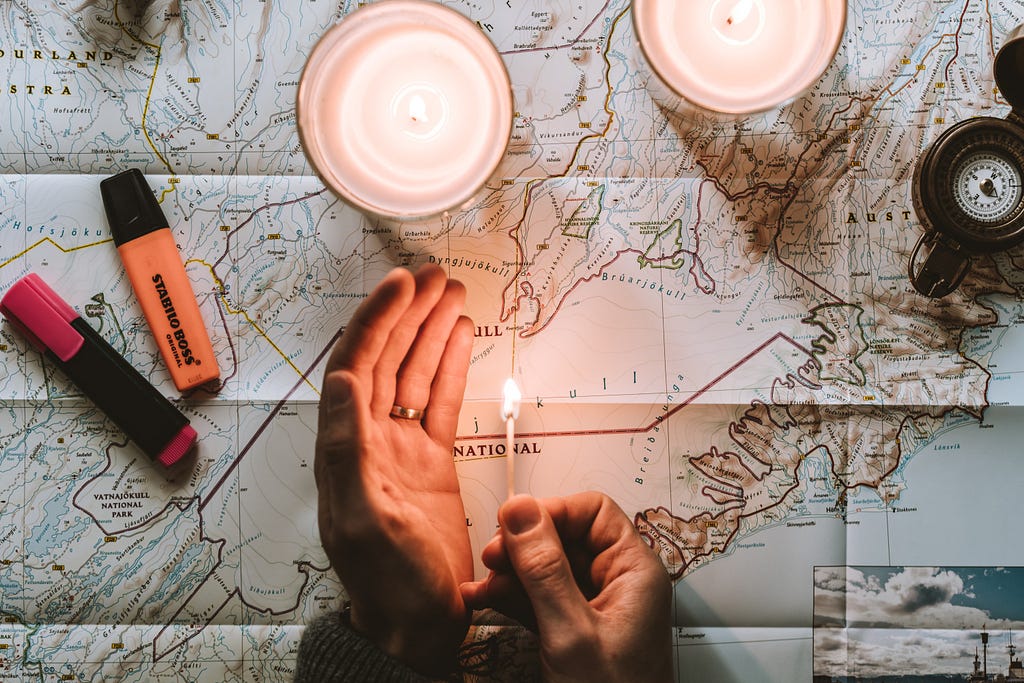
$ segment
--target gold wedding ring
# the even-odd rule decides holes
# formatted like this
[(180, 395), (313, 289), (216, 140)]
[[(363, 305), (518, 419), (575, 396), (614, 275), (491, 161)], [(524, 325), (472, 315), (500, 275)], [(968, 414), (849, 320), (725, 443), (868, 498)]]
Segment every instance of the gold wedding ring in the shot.
[(389, 412), (390, 416), (403, 419), (416, 420), (422, 420), (425, 415), (426, 409), (414, 409), (394, 404)]

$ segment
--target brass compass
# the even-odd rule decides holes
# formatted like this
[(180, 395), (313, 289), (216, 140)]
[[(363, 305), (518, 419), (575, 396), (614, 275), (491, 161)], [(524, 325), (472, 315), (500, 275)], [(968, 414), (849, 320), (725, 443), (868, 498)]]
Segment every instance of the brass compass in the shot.
[(977, 117), (960, 122), (945, 131), (923, 154), (916, 165), (912, 188), (914, 209), (925, 230), (911, 255), (909, 267), (910, 280), (917, 291), (929, 297), (942, 297), (955, 290), (969, 271), (973, 256), (1006, 250), (1024, 242), (1024, 25), (1012, 31), (996, 56), (994, 66), (995, 83), (1013, 109), (1006, 118)]

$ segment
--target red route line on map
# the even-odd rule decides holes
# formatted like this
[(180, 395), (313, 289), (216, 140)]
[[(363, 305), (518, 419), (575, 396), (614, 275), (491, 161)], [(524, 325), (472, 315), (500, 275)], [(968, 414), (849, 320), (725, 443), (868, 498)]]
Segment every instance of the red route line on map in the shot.
[[(635, 428), (555, 431), (517, 434), (519, 438), (635, 434), (649, 431), (690, 404), (754, 357), (778, 341), (785, 341), (812, 359), (814, 355), (811, 351), (784, 333), (780, 331), (743, 356), (694, 394), (648, 424)], [(206, 505), (252, 448), (291, 395), (327, 354), (343, 333), (342, 329), (314, 360), (304, 375), (295, 385), (276, 405), (235, 458), (231, 464), (198, 507), (201, 540), (218, 546), (218, 559), (205, 578), (198, 583), (194, 591), (183, 601), (171, 620), (172, 624), (222, 565), (224, 560), (220, 556), (226, 539), (215, 539), (206, 535), (202, 528), (205, 524), (202, 513)], [(296, 569), (306, 575), (303, 586), (298, 592), (295, 605), (276, 610), (256, 606), (247, 601), (238, 586), (226, 594), (224, 600), (205, 621), (208, 625), (223, 609), (231, 599), (236, 597), (249, 608), (264, 614), (284, 614), (297, 609), (299, 600), (310, 578), (309, 571), (327, 571), (308, 562), (300, 562)], [(157, 652), (157, 640), (152, 641), (154, 661), (158, 661), (175, 650), (181, 647), (201, 632), (200, 627), (162, 652)], [(149, 523), (173, 505), (183, 510), (190, 504), (183, 501), (174, 501), (139, 526)], [(503, 433), (462, 438), (456, 441), (491, 439), (505, 436)], [(160, 632), (165, 632), (170, 625), (166, 625)]]
[[(343, 332), (342, 328), (314, 359), (312, 363), (286, 394), (274, 404), (273, 408), (238, 453), (214, 486), (209, 490), (204, 498), (198, 495), (170, 501), (159, 510), (138, 523), (115, 531), (108, 531), (98, 519), (87, 509), (78, 503), (77, 498), (81, 491), (108, 471), (112, 462), (109, 452), (110, 447), (125, 447), (128, 441), (113, 442), (107, 449), (108, 465), (96, 475), (85, 482), (76, 492), (72, 498), (72, 504), (93, 520), (97, 527), (107, 535), (117, 535), (137, 530), (148, 525), (173, 507), (183, 511), (194, 502), (199, 501), (198, 512), (202, 513), (205, 507), (248, 453), (298, 388), (304, 384), (313, 371), (333, 347)], [(214, 543), (220, 541), (207, 537), (203, 531), (200, 539)]]
[[(649, 431), (662, 422), (680, 411), (734, 372), (741, 366), (769, 347), (775, 342), (781, 340), (787, 341), (794, 347), (813, 359), (815, 355), (809, 350), (784, 333), (779, 332), (742, 357), (719, 375), (691, 396), (645, 426), (632, 428), (581, 430), (570, 430), (547, 432), (529, 432), (516, 435), (521, 438), (544, 437), (553, 437), (608, 435), (639, 434)], [(247, 443), (239, 452), (229, 467), (214, 486), (208, 493), (205, 499), (200, 501), (199, 512), (201, 513), (214, 494), (218, 491), (230, 475), (261, 436), (267, 427), (297, 388), (303, 383), (312, 371), (325, 356), (341, 333), (339, 332), (314, 360), (312, 364), (292, 389), (278, 402)], [(266, 614), (283, 614), (296, 608), (287, 608), (276, 612), (267, 608), (261, 608), (251, 604), (241, 595), (241, 591), (238, 587), (226, 594), (224, 602), (214, 610), (214, 613), (205, 621), (208, 625), (233, 597), (237, 596), (241, 602), (251, 609)], [(300, 202), (322, 193), (322, 191), (284, 202), (267, 204), (254, 210), (249, 217), (228, 234), (226, 242), (229, 243), (232, 235), (251, 221), (258, 212), (268, 208)], [(113, 533), (120, 534), (149, 524), (172, 507), (184, 511), (192, 501), (179, 500), (170, 502), (162, 509), (139, 524)], [(218, 557), (218, 561), (204, 580), (200, 582), (195, 591), (183, 602), (176, 615), (190, 603), (191, 599), (222, 564), (222, 558)], [(175, 649), (179, 648), (193, 638), (197, 633), (186, 636), (183, 641), (173, 644), (171, 648), (161, 653), (156, 652), (156, 641), (153, 642), (154, 652), (154, 660), (158, 661)], [(469, 441), (500, 438), (505, 434), (492, 434), (458, 438), (459, 441)], [(213, 539), (201, 531), (199, 536), (203, 541), (220, 546), (223, 550), (224, 539)], [(307, 562), (300, 562), (298, 569), (304, 572), (308, 583), (309, 574), (305, 569), (313, 569), (319, 571), (326, 571)], [(538, 48), (512, 52), (527, 52), (562, 49), (566, 47), (572, 47), (573, 42), (565, 45), (545, 48)], [(101, 530), (102, 526), (91, 513), (83, 508), (73, 498), (73, 504), (84, 513), (91, 517)], [(780, 263), (810, 281), (806, 275), (781, 259), (777, 259)], [(581, 38), (596, 22), (598, 15), (587, 26), (579, 36)], [(838, 301), (842, 299), (812, 281), (811, 282), (832, 296)], [(728, 195), (713, 176), (708, 176), (724, 194)], [(633, 249), (620, 251), (609, 264), (623, 254), (631, 251), (637, 252)], [(227, 255), (227, 249), (224, 254), (213, 266), (219, 265)], [(893, 97), (901, 88), (894, 92), (887, 88), (882, 92), (887, 92)], [(199, 524), (201, 529), (205, 521), (200, 514)], [(961, 29), (967, 6), (961, 16)], [(528, 190), (528, 196), (535, 190), (539, 185)], [(783, 495), (783, 499), (793, 490), (794, 486)], [(956, 52), (953, 58), (947, 66), (947, 70), (956, 57)], [(757, 188), (747, 188), (746, 192), (753, 191)], [(851, 104), (855, 101), (864, 101), (854, 97)], [(610, 4), (607, 1), (602, 11)], [(809, 150), (805, 149), (800, 158)], [(512, 232), (521, 227), (517, 225)], [(957, 39), (957, 51), (960, 45)], [(834, 121), (836, 114), (833, 114), (832, 121)], [(200, 500), (197, 495), (193, 500)], [(735, 531), (726, 542), (730, 541)], [(959, 28), (957, 34), (953, 34), (958, 38)], [(944, 38), (951, 34), (944, 34)], [(928, 53), (935, 49), (936, 45)], [(741, 518), (748, 515), (740, 515)]]
[(312, 363), (296, 382), (274, 406), (270, 412), (236, 456), (231, 465), (227, 468), (218, 481), (209, 491), (205, 499), (201, 501), (198, 509), (201, 513), (212, 497), (220, 488), (253, 446), (280, 411), (287, 403), (293, 393), (305, 383), (314, 370), (327, 355), (341, 337), (344, 331), (342, 327), (315, 358)]
[[(530, 432), (516, 432), (516, 438), (560, 437), (639, 434), (646, 433), (689, 405), (754, 357), (780, 340), (787, 342), (813, 360), (815, 355), (808, 349), (783, 332), (778, 332), (738, 360), (692, 395), (649, 423), (638, 427), (601, 429), (584, 429)], [(471, 441), (492, 440), (505, 437), (505, 432), (458, 437), (456, 441)]]
[[(294, 392), (321, 362), (343, 333), (342, 329), (320, 352), (300, 379), (276, 404), (205, 497), (196, 496), (189, 500), (170, 501), (159, 511), (134, 526), (108, 533), (93, 514), (73, 500), (74, 506), (90, 517), (99, 528), (110, 535), (119, 535), (148, 525), (174, 507), (182, 512), (194, 502), (198, 501), (198, 527), (200, 540), (217, 548), (217, 559), (214, 565), (187, 598), (181, 604), (169, 623), (160, 632), (166, 632), (211, 578), (223, 565), (222, 555), (226, 539), (210, 537), (205, 530), (204, 509), (246, 456)], [(813, 353), (784, 333), (779, 332), (746, 354), (694, 394), (645, 426), (632, 428), (597, 430), (573, 430), (519, 434), (519, 438), (631, 434), (644, 433), (680, 411), (757, 355), (778, 341), (785, 341), (813, 359)], [(310, 571), (327, 571), (304, 560), (295, 568), (306, 575), (294, 606), (290, 605), (278, 610), (258, 606), (249, 602), (237, 586), (226, 592), (225, 599), (204, 622), (207, 626), (221, 612), (231, 599), (236, 598), (248, 608), (263, 614), (278, 615), (294, 611), (310, 577)], [(152, 642), (154, 661), (158, 661), (187, 643), (202, 631), (202, 626), (161, 652), (157, 652), (157, 639)], [(458, 439), (462, 441), (495, 438), (505, 435), (496, 434)], [(97, 477), (104, 473), (111, 461), (108, 450), (108, 465)]]

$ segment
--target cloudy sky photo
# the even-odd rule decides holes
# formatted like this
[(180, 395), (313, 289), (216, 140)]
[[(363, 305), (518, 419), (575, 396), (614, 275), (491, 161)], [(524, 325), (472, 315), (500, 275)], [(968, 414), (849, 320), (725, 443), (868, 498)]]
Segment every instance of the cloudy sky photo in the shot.
[(942, 567), (818, 567), (814, 575), (814, 670), (816, 674), (870, 676), (912, 674), (965, 674), (971, 671), (976, 648), (981, 649), (979, 633), (984, 626), (990, 632), (988, 673), (1005, 672), (1009, 661), (1007, 647), (1011, 630), (1017, 633), (1013, 643), (1024, 650), (1024, 568)]

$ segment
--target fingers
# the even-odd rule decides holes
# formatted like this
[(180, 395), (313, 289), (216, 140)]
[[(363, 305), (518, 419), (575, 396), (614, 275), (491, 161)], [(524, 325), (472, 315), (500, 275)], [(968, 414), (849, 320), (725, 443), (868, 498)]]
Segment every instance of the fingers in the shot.
[[(398, 373), (420, 331), (421, 325), (427, 320), (446, 291), (448, 280), (443, 270), (435, 265), (424, 265), (415, 272), (415, 293), (405, 310), (392, 326), (386, 343), (382, 348), (373, 371), (373, 395), (371, 401), (371, 412), (375, 415), (387, 415), (396, 400), (396, 384)], [(426, 406), (426, 401), (415, 404), (400, 404), (408, 408), (421, 409)], [(419, 355), (426, 356), (429, 350)], [(444, 318), (443, 313), (438, 316)]]
[(509, 560), (533, 608), (539, 630), (543, 633), (563, 628), (576, 629), (587, 622), (591, 613), (585, 598), (579, 590), (552, 518), (533, 497), (520, 495), (506, 502), (499, 511), (499, 522), (502, 528), (502, 537)]
[(622, 542), (633, 543), (642, 543), (631, 520), (609, 496), (595, 491), (586, 491), (563, 497), (546, 499), (543, 503), (563, 536), (567, 538), (580, 541), (589, 552), (596, 555)]
[(326, 548), (333, 543), (337, 522), (346, 518), (340, 514), (339, 506), (353, 495), (351, 488), (358, 485), (359, 478), (350, 474), (351, 469), (357, 466), (362, 449), (361, 444), (363, 426), (369, 418), (367, 404), (354, 373), (339, 369), (325, 375), (319, 411), (319, 422), (314, 457), (314, 472), (318, 493), (318, 521), (321, 538)]
[(392, 329), (402, 316), (412, 300), (415, 292), (415, 282), (410, 272), (397, 268), (390, 271), (362, 303), (347, 324), (341, 339), (332, 352), (325, 369), (325, 375), (336, 369), (346, 368), (352, 371), (366, 386), (370, 386), (373, 370), (390, 336)]
[[(604, 494), (588, 491), (567, 496), (538, 499), (538, 503), (542, 506), (551, 518), (567, 550), (572, 546), (579, 545), (593, 557), (623, 540), (631, 541), (635, 538), (637, 542), (642, 543), (631, 521), (612, 499)], [(499, 533), (483, 548), (481, 558), (485, 566), (496, 571), (507, 571), (511, 567), (504, 543), (505, 537)]]
[(430, 437), (437, 442), (450, 445), (455, 439), (459, 414), (463, 401), (467, 380), (474, 335), (473, 323), (468, 317), (460, 316), (455, 322), (446, 341), (443, 353), (434, 370), (433, 382), (430, 387), (429, 398), (429, 407), (424, 420), (424, 427)]
[[(461, 404), (472, 341), (471, 324), (462, 321), (461, 314), (465, 301), (465, 288), (461, 283), (448, 279), (441, 267), (427, 264), (419, 268), (414, 275), (401, 268), (393, 269), (357, 309), (328, 362), (326, 372), (341, 368), (349, 368), (364, 387), (373, 387), (369, 394), (371, 415), (386, 416), (394, 403), (413, 409), (435, 408), (431, 395), (437, 390), (440, 399), (439, 418), (433, 422), (436, 431), (446, 432), (458, 413), (452, 406)], [(470, 327), (468, 341), (466, 336), (466, 325)]]
[(484, 580), (464, 583), (459, 586), (464, 603), (471, 609), (491, 608), (517, 621), (529, 629), (537, 631), (536, 619), (527, 595), (521, 583), (514, 573), (505, 573), (491, 572)]
[[(599, 595), (607, 585), (623, 574), (635, 573), (660, 579), (665, 572), (663, 565), (647, 543), (642, 540), (631, 521), (608, 496), (595, 492), (586, 492), (563, 497), (537, 499), (539, 503), (550, 516), (557, 532), (574, 579), (582, 595), (589, 601)], [(514, 574), (514, 569), (506, 542), (508, 535), (499, 531), (481, 551), (482, 563), (495, 574)], [(498, 596), (488, 595), (488, 599), (498, 600)], [(492, 606), (499, 608), (496, 601)]]
[(481, 558), (482, 562), (487, 568), (497, 572), (505, 572), (512, 571), (512, 566), (505, 548), (503, 536), (500, 529), (490, 540), (481, 551)]
[(326, 473), (325, 468), (351, 457), (358, 449), (359, 427), (357, 410), (353, 410), (354, 375), (346, 370), (338, 369), (325, 374), (321, 399), (319, 405), (317, 438), (315, 452), (314, 472), (318, 487), (322, 485)]
[(400, 405), (416, 408), (421, 408), (427, 405), (430, 398), (430, 388), (454, 326), (461, 314), (465, 300), (465, 289), (461, 282), (450, 280), (446, 283), (443, 293), (421, 325), (398, 371), (394, 402)]
[(548, 501), (550, 512), (564, 538), (578, 542), (578, 548), (590, 557), (589, 566), (577, 576), (581, 583), (587, 579), (594, 594), (599, 594), (611, 582), (624, 575), (632, 575), (636, 580), (654, 585), (666, 583), (667, 574), (663, 565), (651, 548), (640, 536), (631, 520), (611, 498), (606, 495), (591, 491)]

